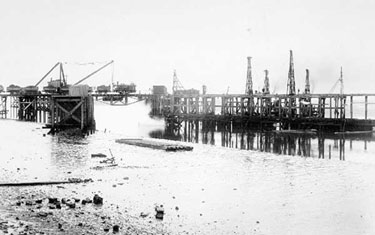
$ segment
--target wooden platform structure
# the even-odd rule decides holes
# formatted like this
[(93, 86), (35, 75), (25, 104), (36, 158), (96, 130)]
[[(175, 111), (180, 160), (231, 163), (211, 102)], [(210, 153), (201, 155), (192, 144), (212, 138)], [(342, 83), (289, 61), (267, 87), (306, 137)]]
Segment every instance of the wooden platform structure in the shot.
[[(281, 129), (312, 129), (332, 131), (349, 131), (353, 130), (360, 131), (371, 130), (375, 125), (375, 119), (370, 119), (368, 106), (375, 104), (368, 101), (370, 98), (375, 100), (375, 94), (302, 94), (292, 95), (262, 94), (261, 93), (250, 95), (218, 95), (212, 94), (188, 96), (190, 95), (171, 95), (158, 97), (154, 98), (152, 111), (153, 115), (164, 116), (168, 122), (174, 125), (179, 126), (182, 121), (201, 121), (203, 126), (220, 125), (220, 123), (231, 123), (234, 127), (247, 128), (275, 129), (277, 126)], [(364, 106), (360, 113), (354, 111), (358, 105)]]
[(46, 127), (51, 128), (51, 131), (54, 132), (66, 129), (70, 129), (77, 128), (81, 130), (86, 133), (92, 133), (95, 131), (94, 108), (93, 97), (89, 96), (85, 97), (75, 96), (51, 96), (50, 113), (50, 120)]
[(52, 133), (66, 129), (79, 129), (84, 133), (93, 133), (95, 130), (94, 107), (93, 96), (75, 96), (61, 95), (39, 94), (31, 95), (9, 94), (0, 94), (0, 117), (2, 118), (42, 123), (46, 123), (46, 128), (50, 128)]

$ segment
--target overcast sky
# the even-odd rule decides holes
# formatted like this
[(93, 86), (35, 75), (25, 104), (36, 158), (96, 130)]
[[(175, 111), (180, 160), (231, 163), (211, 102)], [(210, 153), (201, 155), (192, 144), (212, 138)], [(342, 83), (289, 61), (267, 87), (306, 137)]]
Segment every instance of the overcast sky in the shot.
[[(296, 1), (265, 0), (261, 1), (239, 0), (195, 0), (191, 1), (121, 0), (1, 0), (0, 5), (0, 84), (7, 86), (13, 83), (23, 86), (35, 84), (57, 61), (71, 62), (66, 68), (69, 82), (73, 83), (100, 65), (77, 66), (72, 62), (114, 61), (114, 80), (126, 83), (135, 82), (140, 90), (147, 90), (154, 85), (166, 85), (171, 92), (173, 71), (175, 68), (182, 84), (187, 88), (195, 88), (200, 89), (203, 84), (207, 85), (209, 93), (224, 93), (229, 85), (229, 93), (243, 93), (245, 88), (247, 56), (253, 56), (253, 76), (255, 90), (263, 86), (264, 70), (269, 69), (271, 91), (285, 94), (287, 80), (289, 57), (289, 50), (293, 49), (294, 55), (297, 88), (303, 89), (306, 68), (310, 69), (312, 88), (315, 93), (328, 92), (339, 77), (340, 65), (344, 68), (345, 92), (375, 92), (374, 80), (375, 72), (375, 1), (346, 0), (326, 0)], [(108, 68), (86, 82), (93, 85), (110, 84), (112, 68)]]

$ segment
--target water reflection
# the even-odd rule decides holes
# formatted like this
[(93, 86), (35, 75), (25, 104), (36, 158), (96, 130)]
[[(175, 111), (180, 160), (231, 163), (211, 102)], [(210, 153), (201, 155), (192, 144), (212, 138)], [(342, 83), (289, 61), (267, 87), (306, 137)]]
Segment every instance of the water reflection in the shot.
[(202, 128), (202, 123), (195, 121), (187, 121), (182, 123), (179, 127), (166, 126), (164, 130), (155, 130), (149, 133), (149, 136), (153, 138), (160, 138), (188, 142), (215, 145), (231, 148), (235, 148), (247, 150), (253, 150), (278, 154), (308, 157), (323, 158), (345, 160), (345, 147), (349, 141), (349, 150), (352, 150), (353, 142), (363, 142), (364, 150), (367, 150), (367, 142), (375, 140), (372, 133), (358, 135), (346, 135), (320, 132), (312, 133), (288, 133), (273, 131), (265, 131), (233, 129), (228, 125), (215, 126), (211, 128)]

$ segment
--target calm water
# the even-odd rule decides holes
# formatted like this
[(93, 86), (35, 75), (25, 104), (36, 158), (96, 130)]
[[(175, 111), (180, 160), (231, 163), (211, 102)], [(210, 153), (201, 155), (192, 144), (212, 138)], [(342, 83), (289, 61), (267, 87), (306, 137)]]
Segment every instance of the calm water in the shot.
[[(282, 135), (274, 133), (265, 133), (203, 132), (192, 127), (171, 133), (164, 129), (163, 122), (147, 118), (148, 108), (140, 103), (126, 107), (114, 107), (99, 103), (95, 107), (98, 133), (83, 139), (67, 139), (63, 137), (43, 135), (48, 130), (41, 129), (42, 125), (15, 121), (0, 120), (1, 136), (0, 181), (14, 182), (36, 179), (40, 180), (63, 179), (70, 177), (93, 178), (95, 182), (83, 188), (78, 186), (73, 187), (79, 194), (86, 195), (100, 191), (106, 202), (118, 204), (119, 209), (137, 217), (142, 212), (154, 214), (154, 205), (163, 204), (166, 209), (165, 219), (161, 223), (164, 229), (175, 234), (188, 232), (194, 234), (375, 234), (375, 146), (372, 136), (356, 137)], [(166, 137), (186, 142), (195, 148), (192, 152), (174, 153), (142, 148), (115, 143), (115, 139), (136, 136), (150, 137)], [(91, 159), (91, 153), (102, 153), (115, 156), (119, 167), (98, 170), (99, 159)], [(147, 224), (151, 218), (145, 218), (143, 223)]]

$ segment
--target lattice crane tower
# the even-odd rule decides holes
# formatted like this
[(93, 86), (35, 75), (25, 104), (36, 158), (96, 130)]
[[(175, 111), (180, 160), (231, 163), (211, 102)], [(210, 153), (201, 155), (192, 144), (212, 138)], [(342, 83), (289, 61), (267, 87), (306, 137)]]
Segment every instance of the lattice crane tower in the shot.
[(184, 88), (181, 83), (178, 79), (177, 77), (176, 70), (174, 70), (173, 81), (173, 85), (172, 89), (173, 93), (174, 93), (179, 90), (184, 90)]
[(246, 86), (245, 94), (248, 95), (254, 94), (253, 93), (253, 89), (252, 76), (251, 59), (253, 57), (247, 57), (248, 63), (247, 71)]
[(310, 70), (306, 69), (306, 73), (305, 86), (305, 92), (303, 93), (307, 94), (310, 94), (310, 88), (309, 75), (309, 71)]
[(290, 51), (290, 59), (289, 70), (288, 77), (287, 90), (287, 94), (290, 95), (294, 95), (296, 94), (295, 89), (295, 81), (294, 70), (293, 53), (291, 49)]
[(340, 80), (340, 95), (342, 95), (344, 91), (344, 86), (343, 77), (343, 73), (342, 66), (340, 72), (340, 77), (339, 82)]
[(268, 76), (269, 72), (268, 70), (264, 70), (265, 74), (264, 86), (264, 90), (263, 93), (266, 94), (270, 94), (269, 87), (270, 87), (269, 82), (269, 78)]

